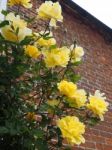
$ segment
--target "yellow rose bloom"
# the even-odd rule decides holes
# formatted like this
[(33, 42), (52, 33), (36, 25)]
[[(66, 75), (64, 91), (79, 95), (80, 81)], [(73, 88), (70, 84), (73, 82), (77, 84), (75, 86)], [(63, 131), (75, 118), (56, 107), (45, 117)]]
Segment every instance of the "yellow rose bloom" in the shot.
[[(50, 39), (45, 39), (42, 37), (37, 40), (35, 44), (41, 46), (48, 48), (51, 46), (56, 44), (56, 40), (52, 37), (53, 35), (51, 31), (50, 34), (47, 30), (45, 34), (49, 33), (49, 35), (47, 37)], [(44, 31), (41, 31), (40, 34), (44, 34)], [(35, 36), (39, 37), (41, 35), (38, 34)], [(49, 38), (50, 37), (52, 38)]]
[(59, 102), (58, 100), (54, 99), (50, 100), (49, 101), (48, 99), (47, 104), (53, 107), (58, 106)]
[(51, 25), (52, 26), (56, 26), (56, 21), (61, 21), (62, 22), (63, 21), (62, 10), (60, 5), (59, 2), (52, 3), (54, 2), (51, 1), (44, 1), (46, 2), (42, 4), (39, 8), (38, 10), (37, 8), (38, 14), (38, 18), (40, 18), (46, 20), (51, 20), (50, 26)]
[(62, 80), (61, 82), (57, 84), (58, 86), (58, 88), (61, 93), (61, 94), (65, 95), (69, 97), (73, 97), (75, 92), (77, 89), (77, 85), (72, 82), (67, 82), (69, 81)]
[(106, 97), (102, 97), (105, 95), (103, 94), (101, 94), (98, 90), (97, 92), (96, 90), (95, 95), (90, 95), (89, 99), (89, 103), (87, 104), (87, 108), (93, 112), (97, 117), (98, 115), (102, 122), (104, 119), (103, 115), (104, 115), (107, 110), (108, 112), (107, 106), (108, 108), (109, 103), (108, 105), (108, 102), (105, 101)]
[[(6, 21), (7, 20), (9, 21), (9, 25), (7, 25), (2, 28), (1, 29), (1, 33), (3, 37), (7, 40), (15, 42), (21, 41), (27, 36), (31, 35), (32, 31), (28, 28), (27, 29), (27, 24), (24, 20), (20, 19), (20, 16), (19, 15), (15, 16), (13, 13), (9, 13), (6, 17)], [(18, 33), (15, 32), (18, 30)]]
[(9, 0), (9, 4), (10, 6), (17, 5), (21, 5), (25, 7), (26, 8), (31, 8), (32, 6), (33, 5), (29, 2), (32, 0)]
[(36, 120), (36, 117), (34, 112), (28, 112), (26, 116), (27, 119), (31, 121)]
[(45, 50), (43, 51), (44, 59), (46, 66), (50, 68), (51, 67), (61, 66), (62, 67), (66, 67), (66, 65), (67, 65), (70, 58), (70, 56), (69, 58), (70, 53), (69, 49), (66, 47), (61, 47), (63, 48), (58, 48), (50, 50)]
[(47, 47), (47, 48), (51, 46), (56, 44), (56, 40), (53, 38), (49, 38), (51, 39), (46, 40), (42, 38), (41, 37), (38, 41), (38, 44), (41, 46)]
[(80, 122), (78, 118), (73, 116), (65, 116), (67, 117), (63, 117), (63, 118), (58, 120), (57, 123), (57, 125), (60, 129), (62, 133), (63, 138), (67, 138), (65, 139), (67, 140), (69, 144), (73, 145), (76, 144), (78, 145), (82, 143), (85, 143), (85, 140), (83, 136), (81, 135), (85, 133), (85, 126), (84, 124)]
[(68, 101), (70, 106), (73, 107), (79, 108), (85, 106), (85, 104), (87, 100), (86, 94), (85, 90), (81, 89), (75, 91), (73, 96), (66, 100)]
[(40, 54), (39, 50), (34, 46), (30, 45), (28, 45), (25, 49), (25, 54), (26, 54), (31, 57), (33, 58), (37, 58)]
[[(49, 100), (48, 99), (47, 104), (54, 108), (59, 105), (60, 101), (59, 101), (55, 99), (51, 99), (53, 100)], [(52, 114), (54, 113), (54, 110), (51, 108), (50, 109), (49, 107), (48, 112)]]
[(82, 47), (76, 46), (76, 48), (73, 48), (72, 53), (72, 57), (71, 61), (74, 62), (80, 61), (84, 54), (84, 51)]

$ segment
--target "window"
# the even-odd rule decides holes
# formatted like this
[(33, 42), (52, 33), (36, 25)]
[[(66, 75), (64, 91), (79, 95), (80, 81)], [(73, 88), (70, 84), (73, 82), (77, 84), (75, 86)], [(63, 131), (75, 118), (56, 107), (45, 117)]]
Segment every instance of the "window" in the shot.
[(7, 6), (7, 0), (0, 0), (0, 21), (4, 20), (4, 17), (1, 13), (2, 10), (6, 10)]

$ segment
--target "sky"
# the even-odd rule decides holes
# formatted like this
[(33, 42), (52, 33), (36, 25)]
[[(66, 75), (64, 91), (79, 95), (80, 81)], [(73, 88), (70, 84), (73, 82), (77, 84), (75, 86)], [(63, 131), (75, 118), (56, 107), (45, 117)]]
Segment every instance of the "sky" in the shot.
[(94, 16), (105, 24), (112, 29), (112, 0), (73, 0), (73, 1), (83, 8), (88, 12)]
[[(0, 11), (1, 12), (3, 8), (5, 10), (6, 9), (7, 1), (8, 0), (0, 0)], [(4, 17), (0, 12), (0, 17), (0, 21), (4, 19)]]

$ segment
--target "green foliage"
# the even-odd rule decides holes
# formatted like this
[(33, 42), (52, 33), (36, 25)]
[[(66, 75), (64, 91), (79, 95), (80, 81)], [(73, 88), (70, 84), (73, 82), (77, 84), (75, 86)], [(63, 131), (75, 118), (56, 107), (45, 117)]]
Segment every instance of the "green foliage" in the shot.
[(0, 23), (0, 28), (5, 27), (3, 26), (9, 25), (9, 21), (6, 20)]

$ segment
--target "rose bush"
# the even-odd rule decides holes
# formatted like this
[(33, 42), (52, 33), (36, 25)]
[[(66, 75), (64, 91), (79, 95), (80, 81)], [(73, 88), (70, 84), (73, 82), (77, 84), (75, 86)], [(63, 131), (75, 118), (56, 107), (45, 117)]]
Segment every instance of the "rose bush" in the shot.
[[(32, 7), (30, 0), (9, 0), (9, 4), (11, 7), (15, 5), (18, 7), (17, 12), (1, 11), (5, 16), (5, 20), (0, 23), (1, 32), (0, 35), (0, 150), (35, 150), (66, 149), (71, 147), (75, 144), (78, 145), (85, 142), (84, 136), (86, 125), (94, 125), (100, 121), (104, 120), (104, 115), (107, 110), (108, 112), (108, 104), (105, 100), (104, 94), (101, 94), (100, 91), (96, 91), (95, 95), (86, 93), (85, 89), (79, 89), (76, 82), (81, 78), (74, 71), (77, 66), (81, 63), (84, 52), (83, 48), (77, 45), (75, 41), (71, 46), (64, 45), (58, 48), (58, 44), (53, 36), (53, 29), (57, 27), (56, 22), (63, 22), (62, 10), (60, 4), (56, 2), (47, 1), (41, 5), (37, 11), (38, 13), (35, 19), (40, 19), (45, 20), (46, 25), (45, 30), (36, 32), (29, 28), (29, 21), (22, 17), (20, 14), (21, 7), (30, 8)], [(33, 20), (29, 18), (30, 21), (33, 25)]]

